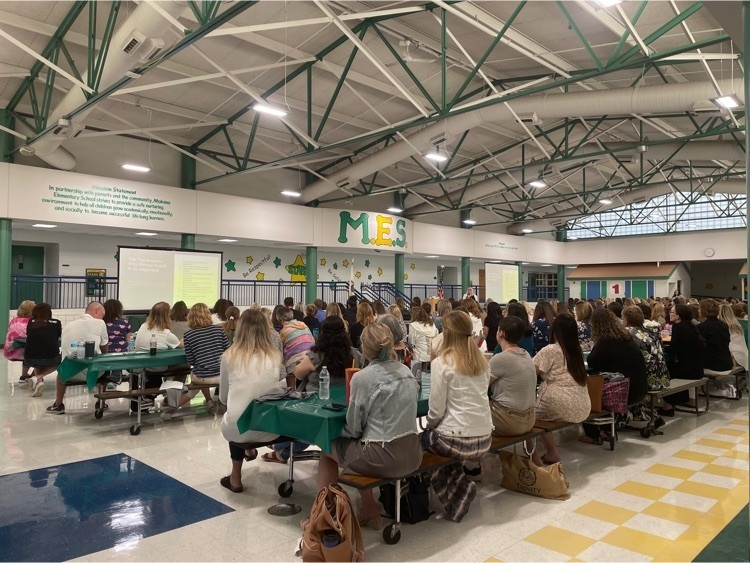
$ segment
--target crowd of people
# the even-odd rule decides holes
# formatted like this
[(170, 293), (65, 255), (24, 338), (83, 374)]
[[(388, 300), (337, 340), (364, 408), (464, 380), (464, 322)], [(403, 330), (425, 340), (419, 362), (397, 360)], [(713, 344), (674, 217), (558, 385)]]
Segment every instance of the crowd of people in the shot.
[[(271, 311), (256, 304), (241, 313), (229, 300), (219, 299), (211, 309), (205, 303), (155, 303), (141, 327), (134, 333), (119, 301), (91, 302), (81, 317), (62, 326), (48, 304), (23, 301), (9, 326), (4, 350), (7, 360), (22, 362), (24, 380), (36, 398), (43, 395), (45, 377), (56, 377), (56, 397), (48, 412), (63, 415), (66, 385), (55, 370), (77, 342), (95, 342), (95, 354), (126, 352), (133, 341), (136, 350), (148, 350), (155, 339), (158, 350), (183, 347), (192, 382), (203, 383), (207, 411), (222, 414), (221, 432), (229, 443), (231, 471), (220, 483), (232, 492), (242, 492), (241, 465), (258, 457), (254, 444), (275, 441), (279, 436), (252, 430), (240, 434), (236, 423), (251, 401), (284, 388), (312, 392), (319, 390), (321, 370), (326, 367), (332, 385), (344, 385), (346, 368), (361, 368), (351, 381), (351, 397), (344, 430), (327, 454), (320, 455), (318, 486), (336, 482), (340, 466), (372, 477), (397, 478), (418, 468), (424, 450), (465, 462), (433, 471), (430, 481), (449, 518), (458, 522), (467, 514), (481, 476), (481, 457), (490, 448), (492, 436), (520, 436), (530, 431), (537, 420), (583, 423), (591, 414), (587, 370), (622, 373), (630, 381), (628, 404), (638, 404), (649, 390), (668, 386), (670, 379), (699, 379), (706, 373), (721, 377), (748, 366), (746, 303), (682, 298), (544, 301), (532, 305), (513, 300), (504, 307), (489, 300), (483, 310), (473, 293), (460, 301), (440, 299), (435, 306), (416, 298), (408, 306), (400, 297), (392, 306), (350, 298), (346, 303), (295, 303), (290, 297)], [(539, 466), (562, 460), (552, 434), (545, 433), (532, 459)], [(360, 522), (378, 528), (380, 512), (371, 491), (363, 491)], [(426, 375), (430, 381), (429, 409), (424, 433), (417, 427), (417, 399)], [(179, 399), (166, 405), (160, 416), (167, 422), (196, 395), (185, 388)], [(292, 443), (277, 443), (260, 460), (287, 464)], [(674, 404), (688, 404), (696, 399), (675, 394), (662, 404), (660, 415), (674, 416)], [(168, 366), (147, 369), (147, 387), (158, 387)], [(582, 441), (596, 443), (602, 431), (595, 425), (583, 424)], [(102, 376), (111, 386), (120, 383), (122, 374), (108, 372)], [(722, 383), (716, 391), (731, 396), (733, 387)], [(310, 446), (296, 441), (297, 452)], [(18, 339), (25, 340), (25, 347), (13, 346)]]

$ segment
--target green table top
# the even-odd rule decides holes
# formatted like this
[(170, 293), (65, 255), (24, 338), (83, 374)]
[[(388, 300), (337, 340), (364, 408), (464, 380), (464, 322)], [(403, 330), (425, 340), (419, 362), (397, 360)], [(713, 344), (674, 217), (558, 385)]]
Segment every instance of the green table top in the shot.
[(16, 338), (16, 340), (15, 338), (11, 344), (10, 349), (11, 350), (12, 350), (20, 348), (25, 348), (25, 347), (27, 340), (26, 338)]
[[(325, 453), (331, 453), (331, 441), (339, 437), (346, 423), (346, 410), (335, 411), (322, 408), (328, 403), (345, 404), (345, 387), (335, 385), (331, 390), (331, 400), (324, 401), (315, 396), (302, 400), (289, 400), (258, 402), (254, 401), (250, 403), (238, 421), (238, 428), (241, 433), (251, 430), (268, 432), (290, 437), (319, 446)], [(418, 403), (418, 416), (425, 416), (428, 411), (428, 399), (420, 397)]]
[(178, 349), (160, 350), (153, 356), (147, 351), (142, 351), (131, 353), (114, 353), (97, 355), (92, 359), (77, 359), (65, 358), (58, 368), (58, 372), (63, 382), (68, 381), (78, 374), (85, 370), (88, 389), (93, 390), (101, 372), (115, 370), (126, 370), (182, 364), (186, 363), (185, 349), (179, 348)]

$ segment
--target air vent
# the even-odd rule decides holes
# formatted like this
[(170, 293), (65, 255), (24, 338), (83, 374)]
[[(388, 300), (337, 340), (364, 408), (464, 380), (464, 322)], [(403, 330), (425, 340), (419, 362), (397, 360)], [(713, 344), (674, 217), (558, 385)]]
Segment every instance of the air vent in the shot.
[(159, 39), (151, 38), (145, 42), (143, 51), (143, 55), (138, 57), (143, 61), (147, 61), (152, 59), (156, 57), (164, 48), (165, 44), (163, 40)]
[(337, 182), (336, 184), (338, 188), (343, 188), (341, 189), (349, 188), (353, 185), (349, 177), (346, 178)]
[(125, 41), (122, 50), (125, 54), (130, 55), (136, 54), (141, 47), (146, 38), (144, 35), (134, 30), (128, 37)]
[(724, 109), (720, 108), (715, 105), (711, 103), (697, 103), (693, 105), (692, 113), (696, 115), (721, 115), (726, 112)]
[(440, 135), (430, 140), (430, 144), (434, 146), (435, 146), (446, 143), (447, 139), (445, 135)]
[(540, 125), (544, 122), (537, 116), (536, 112), (531, 114), (518, 114), (519, 121), (526, 124)]

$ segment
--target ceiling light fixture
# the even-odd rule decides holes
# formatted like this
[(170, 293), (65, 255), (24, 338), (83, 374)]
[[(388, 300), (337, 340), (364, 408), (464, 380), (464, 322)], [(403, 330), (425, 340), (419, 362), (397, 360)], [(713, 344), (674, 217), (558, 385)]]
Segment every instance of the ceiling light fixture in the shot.
[(218, 239), (218, 242), (232, 243), (238, 241), (238, 239), (224, 238), (220, 239)]
[(148, 172), (152, 169), (151, 168), (143, 166), (130, 164), (124, 164), (120, 167), (126, 170), (140, 172)]
[(523, 230), (522, 228), (522, 233), (529, 234), (534, 232), (534, 230), (529, 228), (524, 228)]
[(539, 189), (541, 189), (547, 187), (548, 185), (544, 179), (543, 178), (540, 178), (533, 180), (528, 183), (528, 187)]
[(386, 210), (391, 213), (402, 213), (404, 210), (400, 208), (393, 206), (390, 207)]
[(576, 236), (572, 236), (568, 237), (568, 240), (578, 240), (578, 237)]
[(157, 236), (159, 234), (156, 232), (137, 232), (136, 235), (141, 236), (145, 236), (149, 237), (153, 236)]
[(540, 267), (549, 267), (552, 265), (550, 264), (540, 264)]
[(744, 105), (743, 103), (736, 94), (730, 94), (710, 99), (711, 101), (715, 105), (720, 108), (727, 109), (734, 109), (740, 107)]
[(439, 145), (435, 145), (435, 149), (434, 152), (431, 152), (424, 155), (425, 158), (434, 162), (439, 163), (447, 161), (448, 157), (442, 153), (441, 153)]
[(477, 222), (474, 217), (473, 212), (473, 210), (468, 210), (468, 211), (465, 216), (462, 220), (462, 223), (468, 225), (473, 225), (477, 224)]
[(302, 195), (300, 191), (296, 190), (285, 190), (281, 191), (281, 194), (288, 197), (299, 197)]
[(602, 199), (598, 202), (604, 205), (608, 205), (613, 203), (612, 200), (608, 199)]
[(282, 117), (286, 116), (289, 112), (266, 105), (258, 103), (252, 106), (255, 111), (258, 112), (278, 117)]
[(530, 263), (526, 262), (523, 262), (520, 264), (524, 265), (528, 265)]
[(426, 255), (425, 258), (428, 258), (435, 259), (440, 257), (437, 255)]
[(619, 4), (623, 1), (621, 0), (596, 0), (596, 1), (601, 7), (606, 8), (614, 6)]
[(58, 226), (54, 224), (38, 223), (37, 224), (33, 224), (32, 227), (39, 228), (43, 228), (48, 229), (55, 228)]

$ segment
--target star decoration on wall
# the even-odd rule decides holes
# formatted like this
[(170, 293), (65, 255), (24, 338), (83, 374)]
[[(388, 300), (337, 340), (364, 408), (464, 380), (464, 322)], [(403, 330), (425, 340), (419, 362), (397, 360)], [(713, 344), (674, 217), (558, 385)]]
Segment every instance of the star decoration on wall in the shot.
[(382, 276), (383, 272), (383, 270), (380, 266), (377, 270), (377, 272), (378, 276)]
[(320, 265), (323, 266), (327, 265), (325, 264), (327, 263), (325, 258), (322, 258), (320, 261)]
[(293, 263), (289, 265), (285, 266), (285, 268), (291, 275), (291, 283), (305, 283), (306, 279), (306, 267), (301, 255), (297, 255)]
[(279, 257), (276, 257), (273, 262), (276, 268), (277, 268), (281, 265), (281, 261)]
[(367, 276), (368, 280), (372, 280), (372, 276), (371, 274)]
[(265, 279), (265, 273), (259, 272), (258, 272), (255, 277), (256, 277), (256, 280), (260, 281), (264, 281)]
[(225, 264), (226, 270), (227, 272), (236, 271), (235, 262), (230, 259)]
[(368, 259), (364, 261), (364, 263), (365, 267), (369, 268), (370, 266), (370, 260)]
[(249, 266), (250, 265), (253, 263), (253, 257), (251, 256), (247, 256), (246, 258), (246, 262)]
[(345, 259), (342, 263), (344, 267), (348, 267), (349, 265), (349, 261)]
[(334, 290), (336, 286), (336, 282), (334, 281), (330, 281), (329, 284), (329, 288), (332, 290)]
[(119, 262), (119, 249), (114, 256), (114, 259)]
[(336, 263), (333, 264), (333, 269), (336, 270), (338, 269), (338, 264)]
[(355, 277), (359, 279), (362, 275), (360, 271), (358, 271), (355, 273)]
[(404, 280), (408, 280), (408, 274), (404, 274)]
[(416, 266), (415, 267), (415, 263), (411, 263), (410, 265), (410, 269), (413, 270), (414, 270)]

